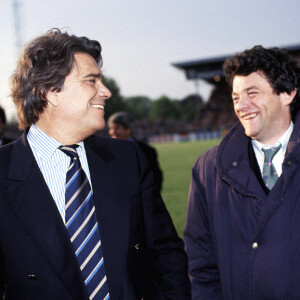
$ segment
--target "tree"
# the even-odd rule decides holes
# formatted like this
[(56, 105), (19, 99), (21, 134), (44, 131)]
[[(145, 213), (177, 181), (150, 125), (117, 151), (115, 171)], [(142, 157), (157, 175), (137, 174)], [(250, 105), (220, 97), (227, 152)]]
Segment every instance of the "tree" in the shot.
[(133, 97), (129, 97), (125, 99), (127, 112), (129, 113), (137, 120), (147, 119), (151, 108), (152, 102), (148, 97), (144, 96), (135, 96)]
[(106, 102), (105, 109), (105, 117), (106, 121), (109, 117), (109, 116), (116, 112), (126, 110), (126, 103), (125, 103), (123, 98), (120, 93), (120, 89), (118, 85), (114, 79), (106, 77), (104, 77), (103, 80), (104, 85), (111, 91), (112, 95)]
[(199, 119), (200, 112), (203, 105), (203, 101), (202, 97), (197, 94), (191, 94), (180, 101), (180, 107), (181, 119), (185, 120), (186, 121), (195, 121)]
[(161, 96), (161, 97), (154, 101), (153, 101), (150, 112), (150, 117), (152, 120), (159, 119), (178, 119), (180, 116), (180, 111), (179, 104), (177, 100), (172, 100), (166, 96)]

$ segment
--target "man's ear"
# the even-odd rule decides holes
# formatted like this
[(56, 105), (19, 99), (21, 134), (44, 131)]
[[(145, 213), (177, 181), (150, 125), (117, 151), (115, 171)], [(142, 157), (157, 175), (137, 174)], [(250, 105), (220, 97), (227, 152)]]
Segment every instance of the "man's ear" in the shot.
[(287, 92), (282, 93), (283, 95), (283, 104), (286, 105), (290, 105), (295, 97), (297, 92), (297, 89), (293, 90), (289, 95)]
[(53, 91), (52, 89), (48, 91), (46, 95), (46, 99), (45, 100), (51, 105), (55, 107), (56, 107), (60, 104), (60, 100), (58, 96), (56, 91)]

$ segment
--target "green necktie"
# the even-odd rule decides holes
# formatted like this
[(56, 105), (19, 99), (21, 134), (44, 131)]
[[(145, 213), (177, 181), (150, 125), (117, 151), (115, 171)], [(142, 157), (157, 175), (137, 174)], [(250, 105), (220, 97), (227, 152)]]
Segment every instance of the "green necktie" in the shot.
[(270, 148), (271, 149), (262, 149), (262, 150), (264, 153), (265, 157), (263, 167), (263, 179), (265, 183), (269, 190), (271, 190), (275, 184), (278, 178), (278, 175), (274, 166), (272, 162), (272, 160), (275, 155), (279, 150), (282, 147), (281, 144), (279, 146)]

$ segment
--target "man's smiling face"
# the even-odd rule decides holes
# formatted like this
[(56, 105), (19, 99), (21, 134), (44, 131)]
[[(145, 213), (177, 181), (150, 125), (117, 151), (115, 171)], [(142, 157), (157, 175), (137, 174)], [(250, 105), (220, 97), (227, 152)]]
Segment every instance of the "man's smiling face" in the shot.
[(87, 137), (99, 130), (103, 129), (105, 125), (104, 116), (104, 111), (105, 101), (111, 96), (110, 92), (102, 82), (102, 74), (93, 57), (85, 53), (76, 53), (74, 65), (70, 73), (66, 78), (61, 91), (56, 93), (57, 100), (58, 104), (53, 109), (54, 113), (53, 116), (55, 117), (53, 121), (59, 122), (61, 128), (68, 128), (68, 135), (78, 137), (79, 140)]
[(262, 72), (254, 72), (246, 76), (236, 75), (233, 80), (233, 89), (232, 96), (234, 104), (234, 110), (245, 130), (245, 134), (251, 138), (259, 141), (262, 143), (271, 145), (279, 139), (290, 125), (291, 119), (289, 106), (291, 96), (285, 93), (276, 94), (268, 81)]

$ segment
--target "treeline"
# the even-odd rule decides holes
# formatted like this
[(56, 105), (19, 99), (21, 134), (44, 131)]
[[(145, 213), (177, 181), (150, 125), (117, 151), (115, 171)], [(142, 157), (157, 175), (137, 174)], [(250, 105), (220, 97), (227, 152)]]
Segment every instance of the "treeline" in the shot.
[(202, 98), (198, 95), (191, 95), (181, 100), (177, 99), (172, 99), (166, 96), (162, 96), (157, 99), (151, 99), (145, 96), (123, 97), (120, 92), (120, 88), (115, 80), (111, 78), (104, 77), (103, 80), (104, 84), (109, 88), (112, 93), (112, 97), (107, 101), (105, 109), (105, 117), (106, 119), (115, 112), (121, 111), (125, 111), (131, 114), (137, 120), (178, 120), (193, 121), (197, 119), (197, 115), (201, 109), (203, 103)]

